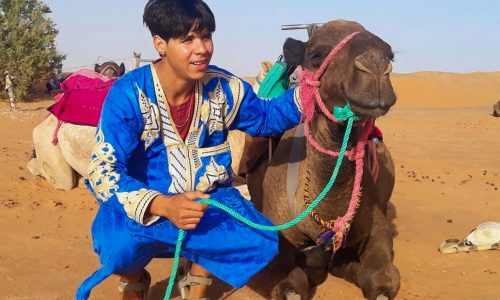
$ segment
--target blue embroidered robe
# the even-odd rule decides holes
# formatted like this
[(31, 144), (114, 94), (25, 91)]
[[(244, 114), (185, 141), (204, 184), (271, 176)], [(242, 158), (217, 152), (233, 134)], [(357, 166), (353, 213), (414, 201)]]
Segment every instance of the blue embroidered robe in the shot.
[[(227, 140), (228, 130), (238, 129), (255, 136), (270, 136), (279, 134), (299, 123), (301, 115), (297, 89), (292, 89), (282, 96), (271, 101), (258, 98), (249, 84), (227, 72), (214, 66), (210, 67), (203, 78), (195, 83), (195, 103), (192, 121), (186, 141), (181, 139), (172, 120), (166, 98), (153, 65), (148, 65), (128, 73), (114, 83), (104, 103), (90, 164), (88, 184), (100, 203), (100, 207), (92, 227), (94, 248), (103, 266), (82, 284), (77, 293), (77, 298), (84, 299), (89, 296), (90, 290), (112, 273), (126, 274), (141, 271), (154, 257), (171, 257), (174, 252), (178, 229), (167, 219), (145, 214), (146, 210), (154, 197), (160, 194), (170, 195), (197, 190), (209, 193), (210, 198), (221, 202), (257, 223), (270, 225), (269, 221), (256, 210), (252, 203), (243, 198), (237, 190), (231, 187), (232, 177), (230, 148)], [(209, 207), (197, 228), (187, 233), (183, 248), (182, 255), (206, 268), (211, 273), (235, 287), (241, 287), (257, 272), (271, 261), (277, 252), (277, 234), (273, 232), (262, 232), (249, 228), (218, 209)]]

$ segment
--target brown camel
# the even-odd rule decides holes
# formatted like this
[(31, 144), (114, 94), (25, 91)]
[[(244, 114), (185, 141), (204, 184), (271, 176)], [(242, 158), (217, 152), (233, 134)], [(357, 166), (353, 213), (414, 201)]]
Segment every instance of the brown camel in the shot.
[(95, 63), (94, 70), (94, 71), (108, 77), (120, 77), (126, 72), (124, 62), (119, 65), (115, 62), (111, 61), (108, 61), (101, 64), (102, 65), (96, 64)]
[(494, 105), (493, 106), (493, 116), (498, 117), (500, 117), (500, 101), (499, 101)]
[[(334, 251), (330, 249), (334, 245), (327, 242), (317, 245), (318, 236), (330, 228), (325, 222), (344, 216), (348, 208), (355, 179), (355, 163), (345, 158), (336, 181), (331, 190), (315, 209), (316, 220), (309, 216), (292, 228), (281, 232), (280, 254), (270, 267), (273, 274), (286, 272), (285, 278), (275, 285), (271, 292), (273, 299), (310, 299), (315, 287), (325, 280), (328, 272), (341, 277), (359, 286), (367, 299), (393, 299), (399, 290), (400, 282), (399, 270), (393, 265), (393, 226), (387, 215), (387, 208), (394, 184), (394, 165), (389, 152), (384, 143), (371, 141), (378, 156), (370, 156), (368, 150), (364, 155), (364, 170), (361, 181), (362, 192), (354, 219), (347, 224), (344, 243)], [(387, 113), (396, 100), (389, 76), (392, 69), (393, 54), (390, 45), (355, 22), (337, 20), (325, 24), (316, 31), (307, 43), (289, 39), (285, 42), (284, 49), (285, 58), (288, 63), (299, 65), (312, 72), (318, 70), (332, 49), (353, 32), (358, 32), (333, 59), (320, 79), (319, 93), (329, 111), (335, 106), (344, 107), (347, 101), (358, 116), (372, 120)], [(300, 127), (285, 133), (274, 153), (269, 167), (266, 160), (247, 176), (249, 188), (253, 201), (274, 224), (282, 224), (294, 218), (306, 209), (306, 194), (312, 202), (323, 189), (329, 180), (336, 161), (334, 157), (321, 153), (302, 137), (296, 135)], [(308, 122), (311, 136), (324, 149), (338, 151), (346, 128), (345, 124), (333, 123), (316, 107), (315, 116)], [(347, 149), (355, 148), (364, 128), (354, 126)], [(377, 157), (378, 167), (369, 169), (371, 157)], [(372, 175), (374, 170), (378, 169), (378, 179)], [(307, 83), (303, 80), (301, 88)]]

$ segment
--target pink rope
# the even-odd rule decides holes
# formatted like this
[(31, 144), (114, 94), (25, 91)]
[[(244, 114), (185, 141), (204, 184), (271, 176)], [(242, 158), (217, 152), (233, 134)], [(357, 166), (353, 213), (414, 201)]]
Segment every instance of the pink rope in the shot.
[(373, 127), (374, 123), (374, 119), (370, 119), (367, 123), (364, 131), (357, 144), (356, 148), (356, 165), (355, 178), (353, 186), (353, 191), (351, 195), (351, 199), (349, 203), (348, 209), (345, 215), (336, 219), (333, 226), (332, 230), (336, 233), (335, 240), (335, 244), (334, 249), (338, 249), (342, 244), (344, 240), (348, 224), (351, 224), (353, 218), (354, 218), (361, 196), (361, 184), (363, 172), (363, 159), (365, 152), (365, 148), (367, 141), (369, 135)]
[(53, 134), (52, 143), (53, 145), (57, 145), (58, 143), (58, 136), (57, 138), (58, 132), (59, 130), (63, 122), (64, 121), (58, 120), (58, 122), (55, 129), (54, 130)]
[[(304, 132), (307, 139), (310, 144), (318, 151), (324, 154), (336, 157), (339, 155), (339, 152), (328, 150), (321, 146), (317, 141), (312, 135), (310, 131), (309, 123), (304, 123)], [(345, 156), (351, 161), (355, 161), (355, 160), (363, 158), (364, 154), (365, 153), (363, 153), (360, 158), (359, 153), (352, 151), (355, 149), (350, 149), (352, 150), (346, 150), (345, 152)], [(369, 128), (365, 127), (363, 132), (370, 130)], [(364, 123), (363, 121), (363, 125), (364, 127)]]
[(304, 69), (301, 75), (300, 84), (301, 82), (300, 95), (301, 102), (303, 109), (303, 113), (306, 122), (311, 120), (314, 116), (315, 112), (315, 104), (317, 104), (325, 116), (332, 121), (336, 123), (339, 123), (332, 114), (329, 112), (324, 103), (319, 92), (319, 88), (321, 85), (320, 79), (323, 74), (337, 53), (344, 48), (346, 44), (356, 36), (360, 32), (355, 32), (350, 34), (334, 47), (327, 56), (318, 70), (314, 73), (310, 70)]
[[(346, 44), (356, 36), (360, 32), (354, 32), (345, 37), (341, 42), (332, 49), (323, 62), (318, 70), (314, 73), (310, 70), (303, 70), (300, 80), (301, 85), (300, 92), (301, 100), (303, 111), (305, 136), (312, 147), (321, 153), (332, 156), (338, 157), (339, 152), (328, 150), (322, 147), (313, 136), (310, 131), (310, 122), (314, 117), (316, 112), (315, 108), (317, 104), (322, 113), (330, 120), (336, 123), (340, 123), (326, 107), (324, 102), (321, 97), (319, 90), (321, 84), (320, 79), (323, 74), (338, 52), (345, 47)], [(370, 118), (358, 122), (354, 125), (363, 127), (362, 133), (355, 147), (345, 152), (348, 159), (355, 162), (356, 167), (352, 193), (348, 208), (345, 215), (337, 218), (333, 223), (332, 230), (334, 234), (333, 243), (334, 252), (344, 244), (347, 231), (355, 215), (361, 196), (361, 186), (363, 171), (363, 160), (365, 153), (365, 148), (367, 144), (369, 135), (373, 130), (375, 119)]]

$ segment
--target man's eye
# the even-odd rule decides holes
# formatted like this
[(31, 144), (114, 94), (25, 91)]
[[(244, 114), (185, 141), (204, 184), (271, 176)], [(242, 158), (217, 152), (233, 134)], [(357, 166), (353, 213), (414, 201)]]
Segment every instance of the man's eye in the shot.
[(193, 41), (193, 37), (187, 37), (181, 40), (183, 41), (181, 42), (185, 43)]

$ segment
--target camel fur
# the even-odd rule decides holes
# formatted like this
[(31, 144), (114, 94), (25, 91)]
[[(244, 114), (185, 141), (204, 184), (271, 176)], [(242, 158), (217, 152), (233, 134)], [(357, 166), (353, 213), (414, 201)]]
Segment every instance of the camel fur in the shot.
[(497, 103), (493, 105), (493, 111), (492, 115), (496, 117), (500, 117), (500, 101), (497, 102)]
[[(314, 287), (322, 283), (329, 272), (358, 285), (367, 299), (394, 299), (399, 289), (400, 279), (399, 271), (393, 263), (393, 227), (388, 215), (389, 200), (395, 183), (394, 164), (385, 143), (379, 142), (375, 146), (378, 154), (379, 170), (378, 181), (374, 180), (370, 172), (369, 156), (365, 153), (360, 204), (347, 235), (344, 247), (333, 253), (316, 246), (315, 240), (324, 229), (309, 216), (295, 226), (280, 233), (280, 253), (270, 267), (271, 272), (285, 272), (285, 277), (274, 286), (271, 293), (273, 299), (310, 299), (314, 293)], [(356, 114), (366, 118), (377, 118), (387, 113), (396, 100), (389, 76), (392, 69), (393, 54), (390, 45), (355, 22), (336, 20), (321, 26), (306, 43), (290, 39), (285, 42), (284, 53), (287, 63), (301, 66), (307, 70), (316, 71), (330, 51), (345, 37), (354, 32), (359, 32), (337, 55), (327, 68), (320, 80), (320, 94), (330, 112), (334, 106), (344, 107), (347, 100)], [(293, 162), (299, 162), (298, 173), (291, 200), (294, 207), (292, 212), (287, 195), (287, 172), (290, 161), (290, 151), (295, 138), (295, 128), (284, 134), (272, 157), (270, 164), (265, 160), (246, 177), (252, 200), (275, 225), (286, 223), (305, 210), (304, 194), (307, 183), (311, 202), (323, 190), (331, 175), (336, 158), (320, 153), (302, 138), (296, 142), (302, 143), (302, 150)], [(324, 221), (333, 220), (346, 213), (353, 187), (355, 163), (344, 159), (335, 184), (315, 210)], [(346, 125), (333, 123), (316, 108), (316, 114), (310, 123), (311, 135), (326, 149), (339, 151)], [(355, 145), (362, 128), (354, 128), (347, 149)]]

